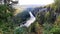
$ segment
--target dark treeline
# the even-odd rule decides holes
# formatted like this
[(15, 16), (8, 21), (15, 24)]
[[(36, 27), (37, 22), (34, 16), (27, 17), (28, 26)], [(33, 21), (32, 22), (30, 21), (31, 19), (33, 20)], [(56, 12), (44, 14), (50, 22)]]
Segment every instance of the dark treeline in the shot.
[[(0, 5), (0, 34), (56, 34), (60, 34), (60, 1), (59, 3), (60, 0), (55, 0), (55, 3), (42, 7), (37, 7), (33, 9), (35, 10), (31, 10), (32, 8), (29, 9), (33, 14), (36, 18), (36, 20), (33, 24), (32, 23), (30, 27), (26, 28), (25, 27), (21, 28), (19, 27), (21, 23), (22, 24), (23, 23), (24, 24), (26, 20), (28, 20), (30, 16), (27, 10), (25, 10), (21, 13), (20, 13), (15, 16), (13, 15), (15, 10), (15, 9), (10, 6), (9, 5), (7, 1), (7, 0), (6, 1), (4, 0), (5, 3), (2, 5)], [(46, 12), (45, 10), (43, 11), (39, 11), (44, 8), (47, 8)], [(6, 5), (6, 3), (7, 3), (7, 4)], [(22, 33), (20, 33), (20, 32), (21, 32)]]

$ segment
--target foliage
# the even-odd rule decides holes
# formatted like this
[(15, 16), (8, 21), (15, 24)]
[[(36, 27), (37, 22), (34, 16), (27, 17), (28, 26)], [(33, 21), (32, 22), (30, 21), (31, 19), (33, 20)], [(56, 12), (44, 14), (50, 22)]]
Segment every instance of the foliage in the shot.
[(27, 28), (25, 27), (19, 27), (15, 28), (14, 34), (27, 34)]
[(19, 24), (23, 23), (27, 20), (28, 20), (30, 16), (28, 12), (27, 11), (23, 11), (23, 12), (17, 14), (14, 18), (14, 22), (15, 24)]
[[(15, 20), (14, 20), (14, 23), (12, 18), (13, 18), (13, 12), (14, 12), (14, 9), (11, 7), (5, 4), (4, 5), (0, 5), (0, 34), (60, 34), (60, 15), (59, 12), (60, 12), (60, 2), (59, 2), (60, 0), (55, 0), (55, 3), (47, 7), (48, 8), (49, 7), (49, 11), (45, 12), (42, 11), (42, 12), (40, 12), (36, 15), (36, 19), (37, 19), (33, 24), (31, 24), (31, 26), (29, 28), (26, 28), (26, 27), (16, 27), (16, 25), (18, 23), (19, 24), (20, 22), (26, 21), (29, 16), (29, 14), (27, 15), (27, 12), (23, 12), (17, 15), (17, 17), (14, 17)], [(15, 18), (16, 18), (16, 19)], [(17, 22), (16, 22), (17, 21)], [(16, 23), (16, 24), (15, 23)]]
[(60, 34), (60, 17), (59, 15), (54, 25), (53, 26), (53, 27), (50, 32), (52, 32), (54, 34)]
[(0, 5), (0, 27), (2, 34), (10, 34), (14, 31), (11, 29), (15, 28), (13, 27), (12, 18), (14, 10), (13, 8), (8, 6), (5, 4), (4, 5)]

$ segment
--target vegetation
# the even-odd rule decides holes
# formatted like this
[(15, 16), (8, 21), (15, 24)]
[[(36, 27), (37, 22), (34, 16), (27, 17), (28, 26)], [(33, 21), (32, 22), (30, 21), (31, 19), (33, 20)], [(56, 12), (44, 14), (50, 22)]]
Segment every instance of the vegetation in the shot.
[[(60, 34), (60, 2), (59, 2), (60, 0), (55, 0), (55, 3), (52, 4), (48, 6), (45, 7), (48, 8), (48, 11), (47, 12), (39, 12), (36, 14), (36, 21), (33, 24), (31, 24), (31, 26), (29, 28), (26, 28), (26, 27), (19, 27), (18, 25), (20, 24), (21, 22), (24, 22), (25, 20), (28, 20), (26, 18), (28, 18), (29, 17), (29, 14), (27, 16), (24, 15), (28, 12), (25, 13), (25, 12), (23, 12), (17, 15), (17, 17), (16, 16), (13, 16), (15, 9), (9, 6), (8, 6), (8, 4), (0, 5), (0, 34)], [(20, 16), (19, 15), (20, 15)], [(19, 17), (18, 17), (19, 16)]]
[[(13, 32), (12, 32), (13, 30), (12, 30), (14, 27), (13, 28), (12, 17), (13, 17), (13, 12), (14, 12), (14, 9), (13, 9), (5, 4), (4, 5), (0, 5), (0, 34), (11, 34), (12, 33), (13, 34)], [(10, 32), (11, 32), (11, 33)]]

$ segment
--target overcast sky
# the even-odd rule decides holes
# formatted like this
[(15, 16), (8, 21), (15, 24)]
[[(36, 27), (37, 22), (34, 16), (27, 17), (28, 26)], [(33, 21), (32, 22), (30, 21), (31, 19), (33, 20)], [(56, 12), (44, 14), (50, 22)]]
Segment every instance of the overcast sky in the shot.
[(45, 5), (50, 4), (54, 2), (54, 0), (20, 0), (17, 2), (21, 5)]

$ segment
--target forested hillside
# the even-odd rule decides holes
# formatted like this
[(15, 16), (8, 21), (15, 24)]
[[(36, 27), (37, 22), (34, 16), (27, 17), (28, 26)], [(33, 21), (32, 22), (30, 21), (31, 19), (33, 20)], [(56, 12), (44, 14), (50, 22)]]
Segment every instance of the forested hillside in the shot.
[[(0, 6), (0, 34), (60, 34), (60, 1), (59, 3), (60, 0), (54, 0), (55, 2), (55, 3), (42, 7), (37, 7), (33, 9), (35, 10), (32, 10), (33, 15), (37, 18), (36, 19), (35, 22), (31, 24), (28, 28), (26, 27), (20, 27), (20, 25), (24, 22), (25, 24), (26, 20), (27, 20), (31, 17), (30, 16), (27, 11), (22, 11), (24, 12), (19, 13), (16, 15), (14, 15), (14, 12), (17, 10), (13, 8), (6, 3), (1, 5)], [(47, 8), (47, 12), (43, 11), (39, 11), (41, 12), (37, 11), (43, 8)]]

